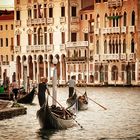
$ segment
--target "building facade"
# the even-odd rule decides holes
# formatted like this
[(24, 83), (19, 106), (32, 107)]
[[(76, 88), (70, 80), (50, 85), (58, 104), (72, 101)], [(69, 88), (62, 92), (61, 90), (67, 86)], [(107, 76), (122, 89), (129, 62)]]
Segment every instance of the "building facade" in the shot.
[[(15, 0), (15, 14), (14, 23), (15, 27), (14, 34), (15, 48), (14, 48), (16, 67), (16, 78), (22, 82), (26, 82), (28, 76), (33, 81), (38, 83), (41, 77), (47, 77), (50, 84), (52, 80), (53, 60), (53, 57), (56, 57), (58, 61), (57, 68), (57, 75), (59, 84), (64, 84), (74, 74), (77, 83), (86, 83), (90, 85), (99, 84), (111, 84), (115, 85), (120, 84), (129, 85), (131, 84), (136, 85), (140, 83), (140, 43), (140, 25), (138, 24), (140, 20), (140, 9), (139, 11), (140, 4), (139, 0), (94, 0), (92, 5), (85, 7), (84, 5), (84, 1), (78, 0), (28, 0), (24, 1), (20, 0)], [(85, 5), (89, 5), (88, 1)]]
[(14, 11), (0, 10), (0, 76), (1, 84), (6, 80), (6, 76), (7, 77), (11, 78), (9, 79), (11, 82), (14, 77), (15, 73), (16, 68), (15, 70), (14, 55)]

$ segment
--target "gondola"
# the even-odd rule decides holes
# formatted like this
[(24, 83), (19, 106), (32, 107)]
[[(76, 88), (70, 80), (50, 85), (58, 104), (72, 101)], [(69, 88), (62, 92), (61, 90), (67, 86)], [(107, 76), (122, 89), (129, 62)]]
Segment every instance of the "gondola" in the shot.
[(39, 120), (40, 125), (42, 129), (55, 129), (57, 130), (62, 129), (66, 129), (74, 126), (75, 125), (74, 118), (73, 119), (74, 115), (69, 111), (70, 110), (64, 109), (61, 107), (56, 107), (55, 105), (49, 106), (48, 103), (48, 98), (47, 96), (47, 100), (46, 104), (43, 105), (37, 112), (37, 117)]
[(76, 108), (77, 106), (78, 110), (87, 110), (88, 108), (88, 99), (86, 91), (82, 96), (78, 96), (77, 98), (76, 92), (75, 92), (72, 97), (68, 98), (66, 102), (67, 102), (68, 108), (73, 107), (76, 102)]
[(27, 104), (31, 104), (32, 103), (35, 96), (36, 90), (36, 89), (37, 88), (33, 87), (32, 91), (28, 93), (23, 93), (26, 95), (21, 95), (23, 96), (18, 99), (17, 100), (18, 103)]

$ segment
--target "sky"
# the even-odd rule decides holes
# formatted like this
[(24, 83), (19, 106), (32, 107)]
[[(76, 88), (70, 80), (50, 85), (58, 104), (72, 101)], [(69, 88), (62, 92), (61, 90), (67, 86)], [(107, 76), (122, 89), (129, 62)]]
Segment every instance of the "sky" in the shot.
[(3, 9), (9, 7), (14, 7), (14, 0), (0, 0), (0, 9)]

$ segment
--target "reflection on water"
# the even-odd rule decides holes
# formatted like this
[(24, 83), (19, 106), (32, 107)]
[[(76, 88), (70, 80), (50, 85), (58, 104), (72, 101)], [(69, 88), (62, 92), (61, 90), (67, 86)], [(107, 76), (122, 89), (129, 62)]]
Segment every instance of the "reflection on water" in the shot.
[[(105, 110), (96, 104), (89, 100), (89, 106), (88, 110), (78, 112), (76, 120), (83, 126), (83, 130), (78, 126), (65, 130), (61, 130), (57, 131), (51, 130), (48, 131), (40, 129), (39, 123), (36, 117), (36, 113), (39, 108), (38, 102), (36, 97), (32, 105), (27, 105), (27, 115), (20, 116), (10, 119), (0, 121), (0, 140), (42, 140), (46, 139), (51, 140), (105, 140), (140, 140), (140, 88), (134, 88), (108, 87), (110, 88), (102, 87), (100, 88), (96, 87), (91, 88), (87, 88), (87, 93), (90, 98), (107, 108), (107, 110)], [(68, 94), (68, 88), (58, 88), (58, 101), (64, 106), (66, 106), (66, 101)], [(85, 88), (77, 88), (84, 94)], [(49, 99), (50, 103), (51, 103), (51, 97)]]

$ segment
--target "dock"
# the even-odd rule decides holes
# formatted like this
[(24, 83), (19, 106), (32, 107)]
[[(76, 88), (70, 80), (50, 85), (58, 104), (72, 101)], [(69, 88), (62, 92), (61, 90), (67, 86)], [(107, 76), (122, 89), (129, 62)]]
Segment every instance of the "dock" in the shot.
[(11, 118), (21, 115), (27, 114), (27, 108), (26, 108), (23, 106), (19, 104), (14, 103), (9, 101), (0, 100), (0, 120), (8, 119)]

